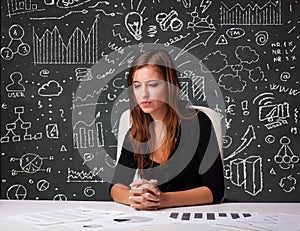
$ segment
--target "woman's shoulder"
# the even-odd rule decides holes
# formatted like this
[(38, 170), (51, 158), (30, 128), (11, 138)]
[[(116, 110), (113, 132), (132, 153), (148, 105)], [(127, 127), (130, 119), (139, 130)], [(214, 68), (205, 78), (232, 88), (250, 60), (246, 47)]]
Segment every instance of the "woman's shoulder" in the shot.
[(207, 114), (207, 112), (205, 112), (200, 109), (199, 109), (192, 107), (187, 107), (186, 114), (186, 115), (190, 115), (185, 118), (187, 120), (193, 121), (197, 123), (199, 123), (200, 128), (203, 129), (211, 129), (211, 120)]
[(213, 110), (205, 106), (197, 106), (189, 104), (185, 101), (180, 101), (179, 104), (179, 109), (180, 113), (179, 114), (181, 118), (182, 126), (186, 126), (190, 132), (190, 133), (194, 133), (197, 131), (196, 130), (200, 129), (202, 134), (210, 134), (212, 127), (212, 121), (210, 118), (212, 115)]
[(180, 114), (184, 115), (182, 116), (188, 118), (197, 115), (199, 119), (200, 121), (200, 119), (205, 122), (209, 122), (210, 120), (206, 113), (207, 113), (205, 109), (210, 109), (207, 107), (203, 106), (199, 106), (188, 104), (188, 103), (184, 101), (180, 101), (179, 104), (179, 108)]
[(197, 110), (197, 114), (199, 122), (202, 124), (202, 123), (205, 124), (211, 124), (211, 121), (208, 115), (204, 112), (200, 110)]

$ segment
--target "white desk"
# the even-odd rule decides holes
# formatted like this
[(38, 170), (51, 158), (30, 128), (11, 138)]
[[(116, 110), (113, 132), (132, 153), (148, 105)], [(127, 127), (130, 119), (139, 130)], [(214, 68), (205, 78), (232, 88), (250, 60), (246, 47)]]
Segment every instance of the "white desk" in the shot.
[[(127, 212), (131, 212), (136, 211), (132, 208), (112, 202), (102, 202), (80, 201), (66, 201), (62, 202), (58, 201), (34, 201), (26, 200), (24, 201), (0, 200), (0, 227), (1, 231), (59, 231), (70, 231), (69, 228), (62, 225), (56, 225), (41, 228), (24, 223), (16, 222), (1, 218), (4, 216), (8, 216), (26, 214), (36, 212), (48, 211), (69, 208), (76, 208), (81, 207), (120, 211)], [(263, 213), (270, 212), (287, 213), (300, 215), (300, 203), (222, 203), (224, 204), (187, 207), (176, 208), (177, 211), (200, 212), (252, 212)], [(166, 230), (166, 229), (174, 231), (181, 230), (214, 230), (237, 230), (239, 229), (228, 228), (207, 224), (169, 224), (167, 225), (162, 225), (148, 226), (126, 229), (123, 228), (119, 230), (149, 230), (153, 231)], [(152, 212), (157, 213), (163, 211), (174, 211), (176, 209), (166, 209), (155, 211)]]

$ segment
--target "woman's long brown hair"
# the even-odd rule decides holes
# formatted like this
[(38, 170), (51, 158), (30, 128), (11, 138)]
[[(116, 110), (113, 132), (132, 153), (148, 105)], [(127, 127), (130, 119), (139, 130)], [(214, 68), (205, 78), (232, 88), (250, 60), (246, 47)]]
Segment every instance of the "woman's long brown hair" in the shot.
[(180, 120), (178, 115), (179, 111), (178, 108), (180, 85), (176, 70), (174, 69), (174, 65), (168, 53), (162, 50), (150, 50), (139, 55), (132, 64), (128, 77), (128, 91), (130, 102), (130, 113), (131, 129), (129, 138), (133, 148), (134, 154), (140, 174), (141, 175), (145, 165), (145, 150), (146, 146), (151, 151), (151, 145), (149, 141), (151, 140), (150, 129), (149, 125), (153, 121), (152, 117), (141, 110), (136, 101), (132, 88), (133, 78), (135, 71), (149, 65), (156, 68), (164, 77), (164, 78), (167, 83), (167, 102), (165, 102), (168, 107), (166, 115), (163, 122), (166, 127), (165, 136), (161, 149), (163, 153), (163, 159), (162, 163), (168, 160), (172, 150), (174, 149), (178, 135), (178, 131), (180, 128)]

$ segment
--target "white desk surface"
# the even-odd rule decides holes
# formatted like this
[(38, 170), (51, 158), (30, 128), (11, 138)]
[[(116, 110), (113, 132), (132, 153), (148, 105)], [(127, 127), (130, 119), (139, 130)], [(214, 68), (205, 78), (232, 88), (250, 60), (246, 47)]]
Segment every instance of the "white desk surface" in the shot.
[[(126, 212), (131, 212), (135, 211), (133, 208), (112, 202), (77, 201), (40, 201), (26, 200), (22, 201), (12, 200), (0, 200), (0, 227), (1, 231), (59, 231), (71, 231), (68, 227), (61, 225), (55, 225), (41, 228), (24, 223), (12, 221), (7, 219), (3, 219), (4, 216), (18, 215), (45, 211), (58, 210), (68, 208), (76, 208), (80, 207), (110, 210), (114, 210)], [(295, 214), (300, 215), (300, 203), (222, 203), (224, 204), (186, 207), (175, 208), (152, 211), (155, 213), (170, 211), (203, 212), (253, 212), (260, 213), (273, 212)], [(237, 229), (229, 228), (208, 224), (170, 224), (166, 225), (145, 226), (127, 229), (119, 229), (122, 230), (147, 230), (156, 231), (168, 229), (174, 231), (186, 229), (190, 231), (195, 230), (199, 231), (202, 227), (202, 230), (239, 230)]]

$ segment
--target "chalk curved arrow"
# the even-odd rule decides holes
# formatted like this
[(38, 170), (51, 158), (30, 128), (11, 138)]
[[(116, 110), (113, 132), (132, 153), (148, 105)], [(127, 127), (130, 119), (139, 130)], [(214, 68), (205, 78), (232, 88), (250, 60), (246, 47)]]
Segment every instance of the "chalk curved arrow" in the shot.
[[(289, 177), (284, 177), (280, 180), (279, 184), (280, 188), (281, 186), (283, 190), (288, 193), (296, 189), (295, 184), (296, 186), (296, 179), (291, 175), (287, 176)], [(286, 180), (290, 180), (288, 181), (292, 182), (292, 186), (288, 189), (283, 188), (285, 187), (285, 184)]]
[(242, 137), (241, 140), (243, 141), (235, 151), (228, 156), (229, 157), (224, 158), (224, 161), (232, 158), (241, 152), (247, 147), (251, 144), (252, 141), (256, 139), (256, 137), (253, 125), (249, 125), (246, 131)]
[(213, 36), (216, 31), (212, 30), (205, 30), (197, 33), (195, 38), (194, 38), (184, 46), (182, 50), (180, 50), (180, 51), (175, 58), (176, 61), (180, 56), (181, 56), (190, 50), (200, 45), (206, 46), (209, 39)]

